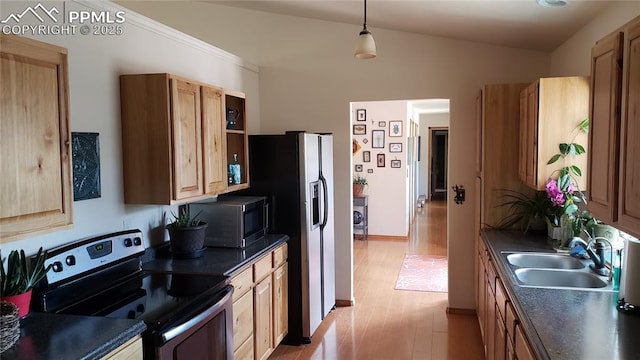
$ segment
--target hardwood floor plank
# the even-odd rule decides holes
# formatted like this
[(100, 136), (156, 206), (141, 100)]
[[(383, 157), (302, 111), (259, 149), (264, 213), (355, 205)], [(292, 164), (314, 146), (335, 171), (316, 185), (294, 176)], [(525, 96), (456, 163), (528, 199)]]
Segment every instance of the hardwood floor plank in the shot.
[(472, 315), (446, 314), (448, 299), (447, 293), (395, 290), (395, 285), (405, 254), (437, 255), (446, 256), (446, 202), (428, 202), (418, 215), (412, 227), (409, 241), (354, 240), (354, 283), (355, 305), (350, 307), (340, 307), (330, 313), (313, 336), (311, 344), (300, 346), (279, 345), (269, 359), (288, 360), (300, 360), (313, 359), (332, 360), (351, 359), (360, 360), (395, 359), (399, 360), (412, 359), (428, 360), (435, 359), (459, 359), (468, 360), (483, 359), (483, 349), (476, 317)]

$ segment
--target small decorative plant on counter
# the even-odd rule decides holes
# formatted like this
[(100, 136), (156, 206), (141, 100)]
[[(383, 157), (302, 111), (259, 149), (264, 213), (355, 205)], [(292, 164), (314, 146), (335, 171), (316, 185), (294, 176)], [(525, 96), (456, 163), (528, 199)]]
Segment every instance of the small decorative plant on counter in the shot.
[(13, 303), (19, 307), (19, 316), (24, 318), (29, 312), (29, 307), (31, 298), (32, 290), (46, 275), (53, 265), (51, 264), (45, 267), (44, 263), (47, 258), (47, 251), (41, 247), (36, 255), (30, 261), (26, 258), (24, 250), (12, 250), (7, 259), (7, 267), (5, 272), (4, 263), (0, 268), (1, 285), (0, 292), (2, 300)]
[(353, 178), (353, 195), (356, 196), (362, 195), (363, 191), (364, 191), (364, 187), (368, 185), (368, 181), (367, 181), (366, 177), (361, 176), (356, 174)]
[(198, 219), (199, 213), (192, 217), (189, 210), (188, 206), (181, 206), (178, 216), (172, 212), (174, 219), (172, 223), (166, 226), (169, 232), (171, 245), (171, 251), (174, 257), (179, 258), (196, 258), (201, 256), (204, 248), (204, 242), (207, 225), (208, 224)]

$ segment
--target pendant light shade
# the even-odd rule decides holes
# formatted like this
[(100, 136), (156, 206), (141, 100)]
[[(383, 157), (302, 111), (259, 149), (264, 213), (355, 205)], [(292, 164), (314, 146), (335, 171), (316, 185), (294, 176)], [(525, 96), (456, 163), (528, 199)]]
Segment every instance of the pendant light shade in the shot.
[(356, 44), (355, 49), (354, 56), (359, 59), (368, 59), (376, 57), (376, 49), (375, 42), (371, 33), (368, 31), (366, 21), (366, 0), (364, 0), (364, 17), (363, 30), (359, 34)]

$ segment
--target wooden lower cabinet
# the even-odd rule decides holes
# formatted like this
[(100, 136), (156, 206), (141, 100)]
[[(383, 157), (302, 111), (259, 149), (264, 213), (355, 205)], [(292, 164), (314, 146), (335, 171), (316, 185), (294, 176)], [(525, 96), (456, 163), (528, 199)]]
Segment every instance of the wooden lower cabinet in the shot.
[(238, 347), (234, 352), (234, 360), (250, 360), (254, 359), (254, 341), (252, 336), (240, 345)]
[(536, 358), (526, 338), (519, 325), (516, 325), (515, 330), (515, 350), (516, 356), (518, 360), (535, 360)]
[(288, 264), (285, 263), (273, 272), (273, 285), (274, 320), (273, 334), (274, 347), (282, 341), (288, 332)]
[(142, 339), (139, 335), (114, 350), (101, 359), (106, 360), (138, 360), (143, 358), (143, 352)]
[(254, 293), (254, 299), (255, 305), (254, 310), (255, 320), (254, 318), (255, 359), (260, 360), (266, 359), (274, 349), (273, 342), (273, 333), (272, 329), (273, 319), (273, 300), (272, 302), (273, 287), (272, 276), (268, 276), (255, 286)]
[(286, 261), (287, 247), (286, 243), (249, 265), (232, 277), (231, 283), (234, 287), (233, 304), (234, 326), (234, 358), (246, 360), (261, 359), (267, 359), (279, 344), (288, 332), (288, 265)]
[(254, 318), (253, 293), (250, 291), (245, 293), (243, 296), (233, 303), (233, 315), (234, 321), (233, 325), (234, 351), (238, 351), (239, 347), (248, 340), (253, 343), (253, 328)]
[(485, 352), (485, 360), (536, 360), (535, 355), (526, 337), (521, 328), (520, 322), (516, 314), (511, 301), (506, 292), (500, 276), (496, 270), (490, 255), (482, 239), (478, 238), (478, 248), (477, 271), (476, 277), (478, 290), (476, 294), (477, 311)]

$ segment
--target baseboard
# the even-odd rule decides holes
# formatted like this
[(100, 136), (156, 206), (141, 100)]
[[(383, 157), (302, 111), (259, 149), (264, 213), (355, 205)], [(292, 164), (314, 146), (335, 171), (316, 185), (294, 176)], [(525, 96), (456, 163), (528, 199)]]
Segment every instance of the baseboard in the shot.
[(448, 306), (446, 311), (448, 314), (463, 315), (476, 315), (476, 310), (474, 309), (454, 308), (449, 307)]
[[(367, 240), (377, 240), (398, 241), (408, 241), (409, 236), (400, 236), (378, 235), (374, 235), (370, 234), (367, 236)], [(354, 239), (364, 240), (363, 235), (359, 234), (354, 234)]]
[(336, 299), (336, 304), (335, 302), (336, 307), (350, 307), (355, 305), (355, 301), (353, 300), (344, 300)]

